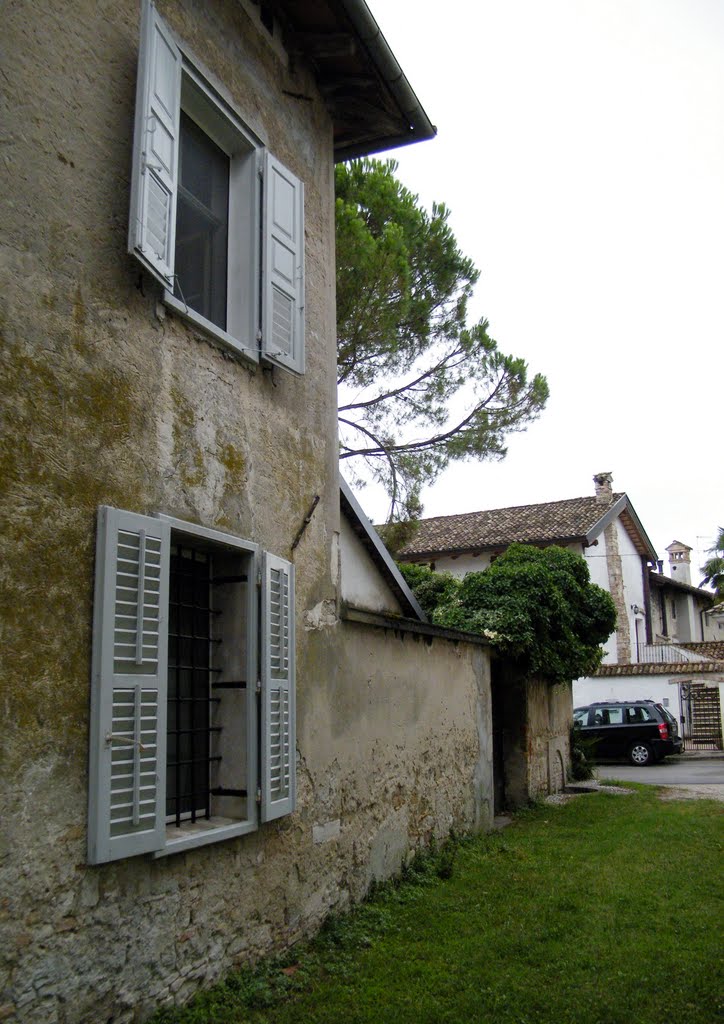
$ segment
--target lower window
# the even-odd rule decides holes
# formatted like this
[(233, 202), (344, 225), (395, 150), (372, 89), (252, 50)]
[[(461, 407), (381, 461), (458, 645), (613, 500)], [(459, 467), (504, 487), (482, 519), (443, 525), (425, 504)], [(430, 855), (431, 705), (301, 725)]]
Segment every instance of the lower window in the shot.
[(93, 650), (89, 808), (89, 861), (96, 863), (149, 852), (157, 856), (243, 834), (294, 809), (294, 566), (245, 540), (164, 516), (148, 517), (105, 507), (99, 509)]

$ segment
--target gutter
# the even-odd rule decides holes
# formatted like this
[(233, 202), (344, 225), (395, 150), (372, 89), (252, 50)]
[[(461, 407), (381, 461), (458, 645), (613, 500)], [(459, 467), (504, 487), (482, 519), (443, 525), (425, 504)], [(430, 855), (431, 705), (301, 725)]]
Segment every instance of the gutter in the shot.
[(363, 144), (342, 147), (335, 152), (335, 159), (339, 162), (380, 151), (434, 138), (437, 133), (436, 127), (432, 124), (382, 33), (376, 21), (364, 0), (339, 0), (340, 5), (351, 22), (358, 37), (409, 126), (409, 131), (398, 136), (389, 136)]

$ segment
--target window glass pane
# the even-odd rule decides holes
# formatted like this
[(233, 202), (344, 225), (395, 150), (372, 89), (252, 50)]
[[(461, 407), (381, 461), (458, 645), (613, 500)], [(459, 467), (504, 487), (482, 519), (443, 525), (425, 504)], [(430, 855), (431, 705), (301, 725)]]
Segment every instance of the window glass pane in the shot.
[(210, 563), (206, 554), (191, 547), (173, 546), (171, 554), (170, 572), (167, 754), (167, 795), (166, 814), (180, 824), (182, 818), (208, 817), (210, 813), (209, 768), (209, 706), (211, 670), (209, 652), (211, 636), (209, 593), (210, 589)]
[(179, 183), (177, 203), (175, 263), (176, 277), (174, 293), (178, 299), (221, 328), (226, 330), (229, 184), (230, 158), (182, 110), (181, 114)]

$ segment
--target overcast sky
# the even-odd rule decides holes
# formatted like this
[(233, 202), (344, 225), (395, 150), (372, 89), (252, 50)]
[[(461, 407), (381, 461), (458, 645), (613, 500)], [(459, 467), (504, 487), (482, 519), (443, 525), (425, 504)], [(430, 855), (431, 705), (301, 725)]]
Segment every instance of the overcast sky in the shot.
[[(547, 375), (552, 395), (540, 420), (510, 441), (508, 457), (499, 464), (469, 463), (453, 468), (422, 494), (426, 517), (593, 494), (592, 474), (611, 470), (615, 490), (626, 491), (661, 558), (674, 537), (694, 547), (692, 582), (724, 516), (724, 474), (722, 463), (724, 244), (724, 1), (716, 0), (449, 0), (443, 5), (429, 0), (367, 0), (383, 32), (438, 132), (437, 139), (391, 153), (399, 162), (398, 176), (428, 207), (437, 199), (452, 208), (451, 224), (463, 250), (481, 270), (472, 311), (475, 318), (484, 315), (502, 351), (526, 358), (531, 371)], [(385, 499), (370, 488), (358, 494), (367, 512), (375, 521), (386, 516)]]

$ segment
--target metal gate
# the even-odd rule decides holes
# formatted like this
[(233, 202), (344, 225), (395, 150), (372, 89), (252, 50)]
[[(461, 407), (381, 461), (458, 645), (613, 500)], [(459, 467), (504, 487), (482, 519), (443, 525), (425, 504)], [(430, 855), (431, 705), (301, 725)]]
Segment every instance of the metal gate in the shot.
[(718, 686), (708, 687), (703, 682), (680, 682), (680, 691), (682, 720), (682, 732), (685, 750), (722, 750), (722, 722), (719, 690)]

